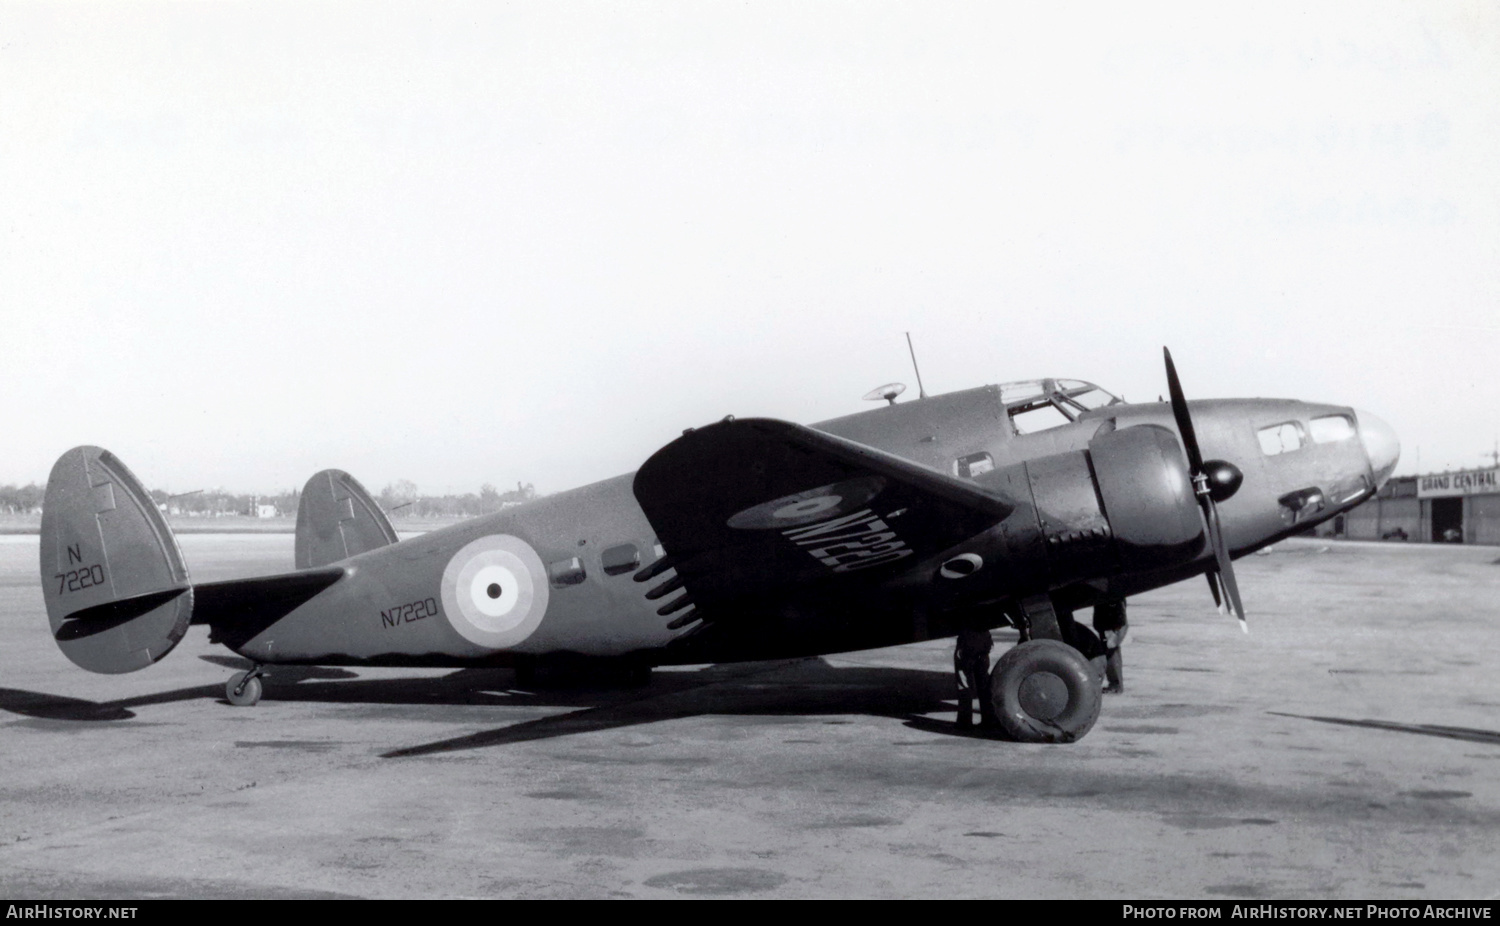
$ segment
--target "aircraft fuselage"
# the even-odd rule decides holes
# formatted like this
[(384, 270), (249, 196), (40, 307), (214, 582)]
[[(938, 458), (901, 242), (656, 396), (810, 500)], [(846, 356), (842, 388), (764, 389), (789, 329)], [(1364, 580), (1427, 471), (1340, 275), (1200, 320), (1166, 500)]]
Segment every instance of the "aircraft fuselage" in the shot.
[[(884, 407), (812, 426), (1003, 495), (1016, 506), (1000, 525), (933, 560), (900, 564), (877, 594), (767, 615), (759, 628), (679, 648), (672, 641), (690, 631), (674, 628), (632, 574), (661, 556), (655, 531), (633, 493), (633, 474), (619, 476), (369, 551), (341, 562), (345, 577), (248, 639), (215, 631), (216, 638), (256, 662), (391, 665), (503, 665), (545, 656), (636, 657), (654, 664), (725, 661), (817, 654), (899, 644), (954, 634), (955, 624), (943, 616), (1025, 595), (1049, 593), (1070, 607), (1086, 606), (1100, 593), (1131, 595), (1205, 571), (1214, 557), (1204, 545), (1150, 569), (1097, 545), (1112, 516), (1088, 487), (1091, 442), (1104, 432), (1151, 425), (1177, 434), (1168, 404), (1113, 404), (1035, 434), (1016, 434), (994, 385)], [(1282, 400), (1198, 400), (1190, 404), (1204, 458), (1232, 461), (1245, 476), (1238, 492), (1220, 504), (1227, 546), (1237, 557), (1332, 517), (1371, 496), (1396, 462), (1383, 448), (1395, 441), (1386, 426), (1347, 407)], [(951, 588), (934, 576), (942, 560), (969, 550), (990, 565)], [(533, 571), (528, 596), (512, 602), (495, 592), (504, 582), (485, 584), (485, 570)]]

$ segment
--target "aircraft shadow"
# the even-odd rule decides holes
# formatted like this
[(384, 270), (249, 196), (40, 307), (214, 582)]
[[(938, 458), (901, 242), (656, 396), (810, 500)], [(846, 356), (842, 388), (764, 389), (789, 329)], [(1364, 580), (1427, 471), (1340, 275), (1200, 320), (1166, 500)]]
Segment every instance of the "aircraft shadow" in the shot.
[[(862, 714), (902, 720), (910, 727), (947, 734), (999, 739), (999, 734), (968, 729), (923, 715), (953, 710), (954, 684), (950, 673), (885, 667), (834, 667), (819, 658), (784, 662), (717, 666), (695, 673), (662, 673), (651, 685), (569, 713), (521, 722), (490, 730), (386, 752), (383, 757), (398, 758), (497, 746), (705, 715), (744, 716), (808, 716)], [(558, 699), (545, 692), (536, 703), (557, 704)]]
[(1365, 719), (1354, 719), (1296, 714), (1271, 711), (1273, 715), (1314, 721), (1324, 723), (1439, 737), (1495, 745), (1500, 745), (1500, 732), (1469, 728), (1424, 724), (1411, 724)]
[[(223, 684), (193, 687), (106, 702), (97, 702), (65, 696), (17, 689), (0, 688), (0, 710), (38, 719), (97, 722), (129, 720), (137, 716), (129, 708), (215, 697), (224, 702)], [(273, 667), (277, 683), (294, 683), (309, 680), (337, 680), (358, 678), (355, 673), (341, 668), (290, 666)], [(208, 655), (200, 658), (215, 665), (238, 671), (250, 669), (253, 663), (240, 657)]]
[[(859, 714), (892, 718), (927, 732), (1000, 739), (998, 734), (970, 729), (923, 715), (953, 711), (954, 683), (950, 673), (889, 667), (831, 666), (821, 658), (710, 666), (697, 671), (658, 671), (645, 686), (629, 688), (547, 687), (519, 691), (512, 671), (504, 669), (462, 669), (434, 678), (361, 679), (346, 669), (291, 666), (268, 666), (264, 700), (308, 703), (441, 706), (474, 705), (483, 706), (573, 708), (567, 712), (387, 752), (386, 757), (406, 757), (503, 745), (712, 714), (748, 716), (807, 716)], [(0, 710), (40, 719), (103, 722), (129, 720), (137, 715), (130, 708), (198, 699), (224, 700), (223, 685), (206, 685), (105, 702), (0, 687)], [(203, 659), (230, 669), (248, 668), (249, 662), (231, 657), (208, 656)]]
[(46, 693), (0, 687), (0, 710), (38, 719), (77, 721), (119, 721), (132, 719), (137, 715), (129, 708), (219, 696), (224, 693), (220, 685), (187, 688), (107, 702), (97, 702)]

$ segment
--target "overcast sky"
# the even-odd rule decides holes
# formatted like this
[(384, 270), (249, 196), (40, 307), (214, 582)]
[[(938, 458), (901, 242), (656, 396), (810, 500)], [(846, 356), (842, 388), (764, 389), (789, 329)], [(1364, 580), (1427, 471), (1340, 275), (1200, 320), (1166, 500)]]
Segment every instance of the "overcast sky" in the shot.
[(1160, 346), (1171, 345), (1189, 397), (1282, 396), (1355, 405), (1388, 419), (1404, 441), (1400, 472), (1480, 465), (1500, 434), (1500, 11), (1493, 3), (1256, 4), (1236, 13), (1201, 4), (793, 3), (12, 3), (0, 6), (0, 482), (43, 481), (55, 457), (80, 442), (112, 448), (153, 488), (278, 491), (329, 465), (348, 469), (374, 491), (402, 477), (433, 493), (528, 481), (548, 493), (630, 470), (682, 429), (733, 413), (810, 421), (861, 410), (867, 389), (912, 376), (902, 332), (911, 331), (929, 393), (1044, 375), (1083, 378), (1140, 401), (1165, 392)]

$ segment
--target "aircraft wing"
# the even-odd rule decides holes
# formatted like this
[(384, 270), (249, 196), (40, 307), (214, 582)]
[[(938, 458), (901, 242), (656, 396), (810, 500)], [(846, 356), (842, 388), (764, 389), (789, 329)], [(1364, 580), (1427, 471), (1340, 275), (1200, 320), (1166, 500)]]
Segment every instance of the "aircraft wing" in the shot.
[[(891, 577), (992, 527), (1014, 509), (1005, 498), (953, 477), (868, 446), (791, 423), (769, 419), (728, 420), (688, 432), (650, 457), (636, 474), (633, 489), (668, 558), (643, 574), (649, 578), (675, 566), (678, 576), (652, 592), (653, 598), (684, 587), (692, 604), (707, 617), (751, 607), (753, 602), (876, 590)], [(687, 605), (681, 597), (667, 604), (664, 615)]]

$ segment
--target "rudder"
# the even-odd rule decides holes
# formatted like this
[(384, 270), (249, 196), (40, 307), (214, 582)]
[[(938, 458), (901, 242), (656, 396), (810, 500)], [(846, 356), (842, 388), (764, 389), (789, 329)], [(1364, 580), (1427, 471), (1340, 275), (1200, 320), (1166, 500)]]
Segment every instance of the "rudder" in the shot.
[(309, 479), (300, 498), (295, 537), (295, 567), (305, 569), (326, 565), (397, 542), (397, 535), (380, 507), (356, 479), (342, 470), (330, 469), (319, 472)]
[(75, 664), (95, 672), (114, 674), (138, 670), (159, 661), (184, 637), (191, 618), (193, 594), (184, 560), (171, 530), (139, 481), (109, 450), (83, 445), (66, 452), (53, 467), (45, 491), (40, 541), (40, 566), (44, 598), (52, 633), (61, 650)]

